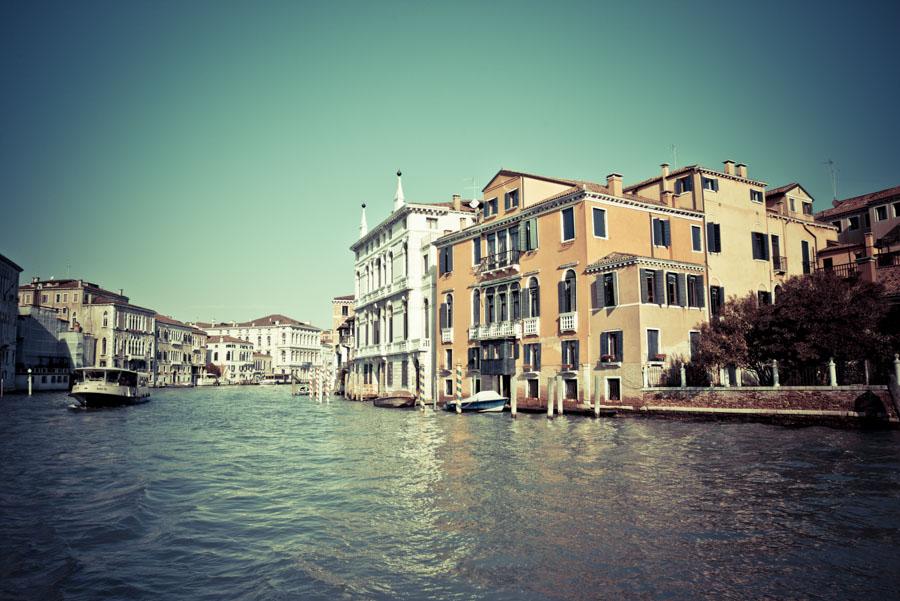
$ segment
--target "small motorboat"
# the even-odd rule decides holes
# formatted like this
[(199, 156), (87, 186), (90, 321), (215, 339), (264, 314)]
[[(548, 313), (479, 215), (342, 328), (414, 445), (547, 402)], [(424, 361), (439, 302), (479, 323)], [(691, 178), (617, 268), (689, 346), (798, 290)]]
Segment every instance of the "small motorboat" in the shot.
[(374, 406), (384, 408), (405, 408), (414, 407), (416, 399), (414, 394), (405, 390), (398, 390), (389, 392), (382, 396), (375, 398), (373, 401)]
[(150, 395), (145, 376), (139, 374), (135, 371), (117, 368), (80, 368), (74, 370), (74, 383), (70, 396), (76, 399), (82, 408), (90, 408), (137, 404), (149, 401)]
[(209, 374), (205, 374), (199, 378), (196, 383), (196, 386), (219, 386), (219, 381), (217, 377), (213, 375)]
[[(508, 399), (496, 392), (491, 390), (488, 390), (479, 392), (472, 396), (461, 401), (460, 406), (461, 412), (502, 412), (507, 404)], [(447, 411), (456, 411), (459, 401), (454, 399), (446, 402), (443, 408)]]

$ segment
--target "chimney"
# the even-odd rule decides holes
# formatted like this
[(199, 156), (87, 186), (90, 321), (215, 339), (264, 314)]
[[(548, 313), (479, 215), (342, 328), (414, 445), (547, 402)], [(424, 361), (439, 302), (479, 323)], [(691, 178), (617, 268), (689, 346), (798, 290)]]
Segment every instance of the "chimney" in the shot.
[(39, 277), (37, 276), (33, 276), (32, 279), (31, 283), (33, 284), (37, 284), (39, 281)]
[(459, 194), (455, 194), (453, 195), (452, 196), (452, 207), (454, 211), (461, 211), (461, 197)]
[(743, 178), (747, 179), (747, 167), (745, 164), (741, 163), (742, 164), (737, 164), (736, 169), (737, 167), (737, 176)]
[(661, 197), (661, 201), (668, 206), (675, 207), (675, 196), (673, 191), (667, 189), (662, 192)]
[(616, 173), (612, 173), (607, 176), (607, 187), (610, 194), (614, 196), (621, 196), (623, 192), (622, 189), (622, 178), (621, 174)]
[(119, 289), (118, 292), (119, 296), (124, 296), (124, 289)]
[(724, 173), (727, 175), (735, 175), (735, 162), (732, 160), (727, 160), (723, 162), (724, 166)]
[(660, 165), (661, 169), (661, 176), (666, 179), (669, 175), (669, 164), (667, 163), (663, 163)]

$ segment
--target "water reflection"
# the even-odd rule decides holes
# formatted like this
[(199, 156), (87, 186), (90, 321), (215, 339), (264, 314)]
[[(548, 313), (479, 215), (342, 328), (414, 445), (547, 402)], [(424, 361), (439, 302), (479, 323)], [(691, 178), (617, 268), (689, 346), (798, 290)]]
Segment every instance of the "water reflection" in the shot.
[(440, 599), (855, 598), (893, 595), (900, 571), (890, 560), (900, 541), (900, 436), (894, 432), (867, 433), (816, 428), (794, 430), (755, 424), (702, 423), (533, 416), (477, 415), (381, 410), (359, 403), (318, 404), (279, 389), (159, 390), (150, 404), (113, 411), (70, 412), (62, 395), (4, 398), (0, 434), (0, 598), (260, 599), (281, 598)]

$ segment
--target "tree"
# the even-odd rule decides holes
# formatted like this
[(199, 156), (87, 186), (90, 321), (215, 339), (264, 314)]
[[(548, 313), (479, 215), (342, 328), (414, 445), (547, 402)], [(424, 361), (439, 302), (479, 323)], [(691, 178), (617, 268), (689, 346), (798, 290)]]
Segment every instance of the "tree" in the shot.
[(217, 377), (221, 377), (221, 369), (216, 365), (212, 363), (206, 363), (206, 373)]

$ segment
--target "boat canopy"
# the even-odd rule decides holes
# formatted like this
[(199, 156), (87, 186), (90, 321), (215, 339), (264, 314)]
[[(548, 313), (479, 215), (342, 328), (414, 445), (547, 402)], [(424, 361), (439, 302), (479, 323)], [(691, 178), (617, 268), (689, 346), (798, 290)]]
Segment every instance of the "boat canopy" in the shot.
[(77, 383), (88, 381), (101, 382), (122, 386), (127, 386), (134, 387), (138, 385), (138, 374), (134, 371), (111, 368), (106, 369), (102, 368), (79, 368), (74, 371), (74, 381)]

